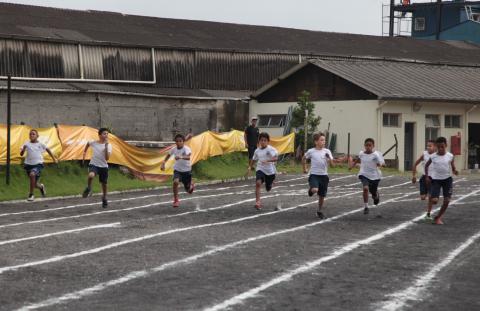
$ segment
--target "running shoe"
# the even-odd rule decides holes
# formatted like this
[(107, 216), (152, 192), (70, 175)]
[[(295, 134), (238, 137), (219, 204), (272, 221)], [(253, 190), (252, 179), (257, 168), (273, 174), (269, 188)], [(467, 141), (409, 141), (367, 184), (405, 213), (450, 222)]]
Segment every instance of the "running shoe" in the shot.
[(106, 198), (103, 198), (102, 201), (102, 206), (103, 208), (107, 208), (108, 206), (108, 202)]
[(369, 214), (369, 208), (367, 207), (365, 207), (363, 213), (365, 215)]
[(311, 197), (314, 195), (314, 191), (313, 193), (312, 188), (309, 188), (308, 192), (308, 196)]
[(324, 220), (322, 219), (326, 219), (326, 217), (321, 211), (317, 211), (316, 213), (319, 219)]
[(36, 199), (35, 198), (33, 194), (30, 194), (27, 199), (28, 202), (32, 202)]
[(256, 201), (255, 207), (257, 210), (261, 210), (262, 206), (261, 207), (261, 202), (260, 201)]
[(426, 214), (424, 218), (424, 221), (428, 223), (432, 223), (433, 219), (431, 216), (432, 215)]
[(194, 192), (195, 188), (195, 184), (193, 183), (192, 182), (188, 191), (189, 194), (192, 194)]
[(377, 191), (377, 196), (373, 198), (374, 205), (378, 205), (380, 201), (380, 195)]
[(173, 206), (173, 208), (178, 208), (179, 206), (179, 199), (175, 198), (177, 199), (174, 199)]
[(40, 187), (40, 191), (43, 198), (47, 197), (46, 196), (46, 189), (44, 185), (45, 184), (41, 184)]
[(91, 189), (88, 187), (86, 187), (82, 194), (83, 199), (84, 198), (88, 197), (91, 193)]

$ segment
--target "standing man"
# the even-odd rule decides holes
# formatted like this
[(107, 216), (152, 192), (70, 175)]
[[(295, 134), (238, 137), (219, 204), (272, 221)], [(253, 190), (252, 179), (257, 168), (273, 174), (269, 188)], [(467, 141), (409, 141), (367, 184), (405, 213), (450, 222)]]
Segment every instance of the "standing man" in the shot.
[(256, 127), (258, 118), (254, 116), (254, 117), (251, 118), (251, 124), (247, 127), (246, 128), (244, 134), (245, 146), (248, 150), (249, 161), (250, 160), (252, 159), (256, 149), (257, 149), (259, 136), (259, 129)]

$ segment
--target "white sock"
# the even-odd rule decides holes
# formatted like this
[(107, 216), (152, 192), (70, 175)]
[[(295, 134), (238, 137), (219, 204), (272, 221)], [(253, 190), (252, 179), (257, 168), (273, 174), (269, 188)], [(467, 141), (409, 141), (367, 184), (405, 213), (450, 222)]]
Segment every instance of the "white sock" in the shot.
[(368, 203), (364, 203), (364, 207), (367, 208), (369, 207)]

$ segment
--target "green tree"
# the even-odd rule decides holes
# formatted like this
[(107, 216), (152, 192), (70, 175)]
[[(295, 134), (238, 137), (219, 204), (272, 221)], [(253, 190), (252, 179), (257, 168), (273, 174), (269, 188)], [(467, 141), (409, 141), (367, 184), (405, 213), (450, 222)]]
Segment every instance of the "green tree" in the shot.
[(315, 105), (310, 99), (310, 95), (311, 95), (308, 91), (304, 90), (298, 98), (297, 106), (293, 110), (292, 115), (291, 126), (296, 129), (297, 134), (295, 139), (296, 147), (300, 145), (303, 150), (305, 136), (304, 127), (305, 123), (306, 111), (308, 111), (307, 125), (308, 133), (307, 148), (313, 147), (312, 135), (316, 132), (322, 118), (314, 114)]

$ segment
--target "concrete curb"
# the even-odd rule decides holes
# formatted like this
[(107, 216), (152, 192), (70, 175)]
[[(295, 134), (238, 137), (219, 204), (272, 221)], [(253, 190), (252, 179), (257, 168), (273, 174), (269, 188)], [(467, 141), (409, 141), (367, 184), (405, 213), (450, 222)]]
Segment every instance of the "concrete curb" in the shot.
[[(205, 186), (221, 184), (226, 183), (244, 181), (256, 179), (254, 175), (249, 177), (241, 177), (228, 179), (216, 180), (204, 182), (196, 183), (197, 186)], [(144, 192), (149, 191), (169, 189), (171, 186), (162, 186), (160, 187), (154, 187), (137, 189), (114, 191), (107, 193), (110, 195), (132, 193)], [(36, 202), (46, 202), (56, 200), (63, 200), (75, 198), (82, 198), (82, 195), (71, 195), (67, 196), (61, 196), (55, 197), (39, 198), (34, 201)], [(26, 199), (17, 199), (19, 200), (4, 201), (0, 201), (0, 206), (9, 204), (28, 203), (34, 203), (32, 202), (27, 202)], [(101, 193), (96, 193), (91, 196), (101, 196)]]

